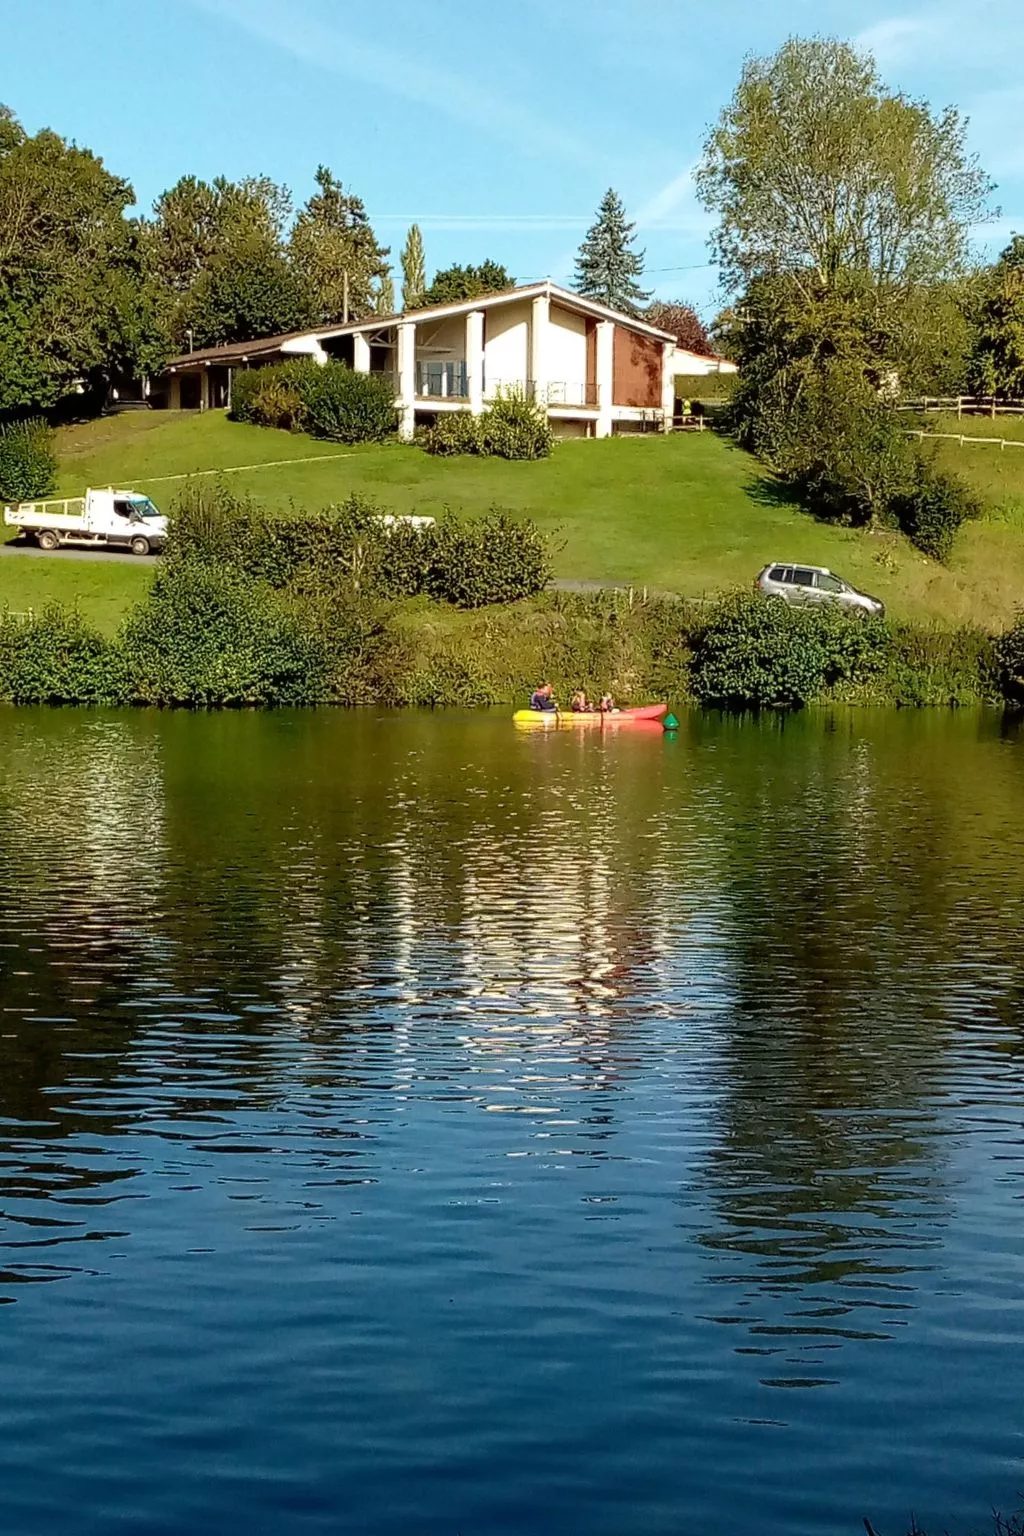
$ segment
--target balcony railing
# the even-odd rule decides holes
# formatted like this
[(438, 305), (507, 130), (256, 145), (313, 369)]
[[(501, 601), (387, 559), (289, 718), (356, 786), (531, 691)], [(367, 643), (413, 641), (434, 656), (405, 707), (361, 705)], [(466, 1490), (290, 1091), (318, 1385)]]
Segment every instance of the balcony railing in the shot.
[(437, 362), (429, 361), (416, 361), (416, 394), (418, 398), (465, 400), (469, 395), (469, 377), (466, 361)]
[(491, 400), (500, 392), (522, 392), (529, 399), (554, 407), (585, 408), (598, 408), (597, 384), (561, 381), (549, 381), (546, 385), (530, 379), (495, 379), (487, 378), (484, 391), (485, 397)]

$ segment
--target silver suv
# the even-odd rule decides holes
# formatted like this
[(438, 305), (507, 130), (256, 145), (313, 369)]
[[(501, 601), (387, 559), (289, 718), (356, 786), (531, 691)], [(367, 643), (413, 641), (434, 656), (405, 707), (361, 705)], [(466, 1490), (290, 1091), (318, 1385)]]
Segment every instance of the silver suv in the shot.
[(758, 575), (755, 584), (765, 595), (780, 598), (792, 604), (836, 602), (845, 609), (880, 618), (885, 616), (885, 605), (881, 600), (860, 591), (825, 568), (802, 565), (776, 563), (766, 565)]

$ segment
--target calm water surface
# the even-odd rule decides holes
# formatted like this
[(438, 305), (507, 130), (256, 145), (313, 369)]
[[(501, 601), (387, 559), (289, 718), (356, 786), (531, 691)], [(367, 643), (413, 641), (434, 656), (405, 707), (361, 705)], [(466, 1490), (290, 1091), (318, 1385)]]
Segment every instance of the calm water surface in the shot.
[(0, 1530), (18, 1536), (370, 1533), (855, 1533), (864, 1513), (890, 1536), (920, 1521), (965, 1530), (1024, 1490), (1024, 739), (989, 716), (836, 715), (754, 723), (691, 718), (674, 741), (656, 736), (516, 735), (504, 716), (297, 715), (203, 717), (5, 712), (0, 718), (0, 1472)]

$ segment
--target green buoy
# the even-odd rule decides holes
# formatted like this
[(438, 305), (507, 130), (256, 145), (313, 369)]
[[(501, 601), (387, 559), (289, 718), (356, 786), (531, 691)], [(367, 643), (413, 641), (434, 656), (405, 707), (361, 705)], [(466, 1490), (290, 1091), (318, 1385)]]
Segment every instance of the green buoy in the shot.
[(667, 732), (672, 732), (678, 730), (679, 726), (679, 721), (673, 713), (668, 713), (663, 720), (663, 729)]

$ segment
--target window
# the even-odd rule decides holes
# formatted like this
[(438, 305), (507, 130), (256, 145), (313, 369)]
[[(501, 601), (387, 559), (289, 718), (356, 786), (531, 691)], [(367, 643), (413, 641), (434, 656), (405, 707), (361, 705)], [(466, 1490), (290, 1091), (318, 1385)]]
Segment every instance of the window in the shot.
[(834, 594), (841, 594), (844, 590), (844, 584), (839, 579), (832, 575), (818, 572), (816, 576), (816, 586), (823, 591)]
[(768, 574), (768, 579), (780, 583), (785, 583), (792, 580), (792, 571), (788, 568), (778, 566), (771, 568)]
[(803, 587), (813, 587), (815, 578), (815, 573), (811, 570), (803, 568), (794, 568), (792, 575), (792, 580), (794, 584)]

